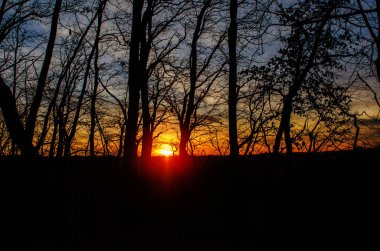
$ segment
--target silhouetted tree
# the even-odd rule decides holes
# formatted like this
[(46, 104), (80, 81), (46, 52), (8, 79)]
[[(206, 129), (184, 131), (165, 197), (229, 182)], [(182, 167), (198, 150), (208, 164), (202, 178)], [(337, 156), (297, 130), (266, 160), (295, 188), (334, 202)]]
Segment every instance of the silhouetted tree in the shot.
[(237, 118), (236, 114), (237, 98), (237, 57), (236, 53), (237, 39), (237, 24), (238, 0), (231, 0), (229, 9), (230, 13), (230, 24), (228, 32), (229, 59), (229, 84), (228, 91), (229, 89), (228, 101), (228, 105), (229, 111), (228, 115), (229, 127), (229, 133), (230, 155), (233, 156), (238, 156), (239, 154), (238, 142), (237, 133)]
[(144, 2), (139, 0), (134, 0), (133, 3), (132, 19), (129, 58), (128, 85), (129, 94), (128, 107), (128, 113), (127, 130), (125, 144), (126, 151), (124, 156), (131, 161), (135, 161), (137, 157), (137, 146), (136, 141), (138, 129), (139, 106), (140, 92), (140, 81), (143, 74), (141, 71), (139, 56), (141, 46), (140, 39), (141, 38), (143, 29), (141, 21)]
[[(72, 71), (73, 67), (79, 67), (76, 69), (83, 69), (79, 65), (75, 65), (82, 54), (85, 42), (93, 24), (96, 21), (98, 12), (90, 19), (88, 24), (84, 27), (83, 31), (76, 34), (72, 34), (62, 41), (60, 50), (63, 53), (58, 55), (59, 59), (63, 61), (60, 66), (57, 79), (55, 84), (53, 93), (45, 113), (44, 120), (41, 131), (36, 148), (40, 150), (44, 143), (47, 134), (52, 111), (56, 113), (53, 117), (53, 133), (50, 140), (50, 157), (53, 154), (55, 146), (55, 142), (59, 126), (59, 132), (61, 139), (60, 143), (62, 146), (66, 131), (63, 127), (66, 123), (63, 118), (65, 104), (69, 94), (68, 92), (72, 82), (68, 80), (70, 75), (74, 72), (78, 75), (78, 71)], [(76, 29), (72, 26), (68, 33), (74, 33)], [(59, 101), (59, 95), (62, 88), (64, 89), (61, 99)], [(78, 79), (77, 75), (71, 80)], [(60, 101), (58, 106), (56, 103)], [(75, 12), (74, 16), (78, 14)]]
[[(165, 133), (177, 133), (179, 142), (172, 138), (169, 143), (181, 155), (214, 153), (236, 155), (248, 155), (260, 152), (279, 152), (285, 150), (290, 155), (293, 150), (310, 152), (356, 148), (362, 143), (368, 128), (378, 133), (378, 115), (373, 107), (379, 104), (379, 1), (363, 0), (301, 0), (286, 2), (282, 6), (278, 1), (214, 0), (189, 1), (139, 0), (120, 1), (106, 0), (80, 1), (61, 1), (33, 0), (15, 1), (3, 0), (0, 5), (0, 154), (46, 155), (59, 157), (80, 154), (92, 156), (114, 154), (135, 162), (140, 148), (143, 160), (148, 159), (157, 145), (168, 142)], [(366, 92), (366, 100), (356, 99)], [(364, 107), (364, 103), (371, 105), (371, 110)], [(368, 99), (368, 93), (375, 98)], [(48, 24), (48, 30), (42, 24)]]
[[(219, 62), (218, 66), (214, 68), (211, 67), (212, 62), (216, 57), (216, 55), (225, 37), (225, 33), (220, 34), (212, 43), (208, 41), (208, 46), (201, 43), (203, 36), (207, 36), (212, 29), (216, 27), (218, 20), (215, 20), (215, 11), (219, 3), (207, 0), (199, 4), (194, 3), (193, 8), (197, 10), (197, 14), (195, 20), (189, 22), (194, 22), (194, 26), (190, 25), (184, 28), (192, 28), (191, 39), (188, 50), (189, 50), (189, 60), (186, 66), (180, 66), (186, 76), (185, 79), (177, 79), (178, 84), (182, 84), (182, 87), (177, 89), (178, 86), (173, 86), (170, 97), (171, 106), (178, 120), (180, 129), (180, 136), (179, 155), (183, 156), (187, 155), (187, 145), (189, 142), (192, 131), (203, 123), (209, 118), (211, 118), (210, 113), (213, 109), (206, 111), (203, 115), (199, 114), (201, 107), (213, 84), (220, 75), (223, 68), (226, 62)], [(212, 40), (212, 36), (206, 38)], [(182, 96), (179, 92), (184, 91)]]
[[(35, 93), (30, 108), (26, 122), (25, 129), (21, 121), (14, 96), (2, 77), (0, 75), (0, 105), (3, 111), (3, 115), (12, 139), (18, 146), (20, 148), (23, 155), (33, 155), (37, 154), (33, 145), (33, 139), (35, 128), (36, 120), (45, 87), (54, 47), (57, 32), (58, 22), (62, 4), (62, 0), (56, 0), (51, 19), (50, 33), (43, 62), (38, 79)], [(39, 11), (42, 11), (35, 8), (34, 3), (22, 2), (13, 3), (4, 0), (1, 7), (1, 17), (0, 44), (13, 29), (20, 25), (32, 16), (36, 16)], [(27, 10), (23, 13), (23, 8), (25, 5)]]
[(103, 20), (103, 13), (107, 3), (107, 0), (105, 1), (99, 1), (99, 3), (97, 9), (97, 18), (98, 18), (95, 38), (94, 45), (95, 52), (94, 57), (94, 82), (93, 89), (91, 97), (91, 105), (90, 110), (91, 114), (90, 115), (91, 121), (89, 137), (90, 151), (90, 155), (91, 157), (95, 156), (95, 145), (94, 138), (95, 134), (96, 118), (96, 102), (99, 83), (99, 67), (98, 63), (99, 59), (99, 44), (101, 28)]
[[(380, 86), (380, 30), (380, 1), (355, 0), (350, 5), (352, 14), (344, 18), (347, 24), (348, 24), (346, 28), (348, 32), (352, 33), (355, 38), (356, 42), (353, 46), (355, 49), (355, 59), (354, 64), (356, 64), (356, 78), (352, 81), (352, 85), (362, 89), (361, 87), (364, 83), (365, 88), (373, 97), (374, 105), (377, 105), (380, 109), (380, 100), (379, 96)], [(377, 134), (379, 130), (377, 125), (379, 120), (379, 113), (375, 114), (367, 114), (364, 110), (360, 111), (351, 111), (348, 115), (352, 118), (356, 131), (355, 141), (352, 148), (356, 148), (360, 127), (360, 119), (365, 115), (374, 122), (371, 125), (367, 123), (366, 126), (373, 132)]]
[(179, 33), (170, 28), (176, 26), (175, 22), (179, 20), (187, 7), (188, 1), (173, 1), (169, 3), (165, 1), (148, 1), (148, 3), (142, 18), (142, 29), (140, 55), (141, 70), (143, 74), (141, 84), (142, 115), (143, 119), (142, 151), (141, 155), (143, 159), (147, 159), (151, 157), (154, 130), (157, 126), (156, 122), (158, 105), (158, 98), (162, 93), (161, 88), (151, 88), (149, 83), (153, 73), (160, 64), (164, 64), (170, 54), (179, 47), (186, 35), (186, 31), (182, 38)]
[[(229, 39), (229, 92), (229, 96), (232, 95), (231, 100), (234, 102), (229, 102), (229, 114), (232, 114), (233, 119), (229, 116), (229, 124), (236, 128), (236, 140), (230, 137), (230, 153), (237, 152), (236, 154), (242, 153), (247, 154), (253, 150), (255, 145), (255, 140), (264, 139), (262, 134), (260, 137), (258, 128), (263, 128), (258, 121), (269, 121), (265, 117), (273, 117), (266, 113), (266, 109), (261, 109), (266, 105), (260, 106), (259, 103), (266, 103), (265, 99), (259, 98), (263, 93), (257, 91), (250, 81), (246, 81), (245, 74), (236, 74), (250, 67), (253, 63), (257, 61), (264, 52), (264, 47), (268, 44), (270, 35), (273, 35), (270, 28), (274, 21), (271, 12), (273, 1), (258, 1), (236, 1), (236, 18), (235, 22), (231, 22), (236, 29), (236, 33), (235, 46), (231, 45), (231, 39)], [(229, 127), (229, 130), (235, 131), (235, 129)], [(233, 10), (230, 5), (229, 12)], [(233, 82), (234, 87), (230, 88)], [(235, 151), (232, 149), (234, 144)], [(232, 89), (236, 90), (233, 93)], [(231, 76), (233, 81), (231, 83)]]
[[(330, 18), (340, 5), (340, 1), (310, 1), (306, 0), (287, 8), (280, 8), (282, 15), (281, 19), (284, 24), (290, 28), (289, 35), (285, 40), (285, 47), (279, 51), (279, 55), (271, 59), (268, 66), (255, 68), (253, 71), (256, 75), (255, 79), (258, 81), (263, 81), (272, 86), (272, 90), (279, 94), (282, 100), (281, 117), (274, 143), (273, 152), (279, 153), (281, 140), (283, 135), (285, 135), (286, 152), (289, 156), (292, 152), (291, 121), (291, 115), (293, 111), (298, 112), (302, 112), (302, 105), (309, 100), (313, 100), (317, 97), (326, 97), (333, 96), (335, 90), (329, 89), (334, 87), (335, 71), (340, 68), (339, 57), (346, 55), (347, 41), (348, 38), (347, 33), (334, 30), (333, 19)], [(311, 18), (310, 16), (319, 18), (312, 22), (308, 22)], [(314, 12), (308, 12), (311, 8)]]

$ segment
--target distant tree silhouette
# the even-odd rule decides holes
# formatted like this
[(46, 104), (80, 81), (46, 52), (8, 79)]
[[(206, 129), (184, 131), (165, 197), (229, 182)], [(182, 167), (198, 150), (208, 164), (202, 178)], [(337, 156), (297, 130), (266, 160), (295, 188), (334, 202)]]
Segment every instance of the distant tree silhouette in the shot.
[[(374, 46), (374, 50), (375, 54), (371, 55), (367, 55), (373, 62), (375, 67), (376, 77), (380, 83), (380, 30), (379, 32), (380, 24), (380, 1), (376, 0), (374, 3), (376, 12), (375, 13), (377, 21), (372, 18), (368, 14), (368, 10), (362, 4), (366, 1), (360, 0), (356, 0), (357, 5), (359, 11), (362, 18), (362, 24), (367, 30), (370, 36), (368, 37), (373, 41), (371, 41)], [(379, 99), (373, 89), (370, 88), (374, 95), (377, 103), (380, 108)]]
[[(174, 29), (187, 7), (189, 1), (174, 1), (170, 2), (157, 0), (149, 0), (139, 8), (137, 17), (133, 17), (131, 34), (129, 71), (128, 76), (129, 82), (134, 81), (138, 84), (138, 89), (131, 93), (131, 87), (129, 84), (129, 109), (134, 117), (131, 121), (129, 113), (128, 117), (128, 123), (134, 123), (134, 125), (128, 124), (134, 130), (127, 129), (127, 134), (126, 147), (131, 149), (132, 140), (134, 145), (133, 156), (137, 155), (137, 145), (139, 140), (137, 140), (139, 111), (138, 106), (134, 108), (131, 104), (139, 104), (139, 100), (134, 100), (137, 91), (141, 97), (142, 121), (142, 159), (149, 159), (151, 155), (155, 128), (162, 122), (163, 116), (157, 114), (158, 110), (162, 105), (164, 99), (162, 95), (168, 92), (163, 89), (167, 89), (163, 84), (162, 80), (155, 78), (158, 76), (156, 71), (157, 67), (164, 71), (170, 55), (177, 49), (184, 39), (186, 34), (182, 36)], [(135, 46), (134, 50), (138, 50), (137, 56), (132, 50), (132, 46)], [(131, 158), (130, 153), (126, 152), (127, 158)], [(131, 67), (132, 59), (136, 65)], [(134, 30), (134, 25), (137, 25), (137, 30)], [(133, 141), (130, 137), (134, 137)]]
[(259, 152), (278, 153), (284, 151), (290, 155), (295, 151), (316, 152), (360, 147), (367, 134), (373, 135), (379, 132), (379, 115), (373, 107), (380, 106), (379, 96), (380, 70), (379, 1), (363, 0), (297, 0), (281, 4), (277, 1), (215, 0), (189, 1), (143, 0), (117, 1), (113, 0), (67, 1), (30, 0), (18, 1), (3, 0), (0, 5), (0, 154), (63, 157), (78, 155), (96, 156), (113, 154), (135, 162), (141, 149), (141, 160), (149, 160), (157, 145), (169, 142), (181, 156), (210, 153), (233, 156), (254, 154)]
[[(212, 117), (207, 113), (212, 113), (213, 107), (208, 111), (204, 111), (204, 115), (199, 114), (201, 107), (210, 91), (213, 84), (220, 75), (223, 68), (226, 62), (219, 62), (219, 65), (212, 69), (212, 62), (215, 58), (217, 53), (221, 46), (226, 34), (218, 34), (217, 38), (207, 37), (212, 40), (213, 44), (209, 43), (205, 44), (201, 43), (204, 36), (209, 35), (211, 29), (216, 28), (217, 23), (221, 21), (215, 18), (215, 11), (219, 4), (217, 1), (206, 0), (201, 3), (193, 3), (193, 9), (195, 9), (197, 14), (194, 20), (190, 20), (187, 28), (192, 30), (188, 50), (190, 55), (187, 66), (180, 65), (178, 67), (182, 72), (186, 79), (178, 79), (178, 84), (182, 83), (181, 88), (174, 86), (171, 91), (170, 100), (171, 106), (179, 123), (180, 133), (179, 155), (184, 156), (188, 155), (187, 148), (193, 130)], [(193, 18), (193, 16), (189, 14), (189, 18)], [(192, 9), (188, 13), (193, 13)]]
[[(263, 140), (265, 145), (265, 135), (260, 133), (264, 125), (272, 116), (267, 113), (267, 109), (264, 109), (266, 101), (262, 98), (266, 95), (254, 87), (251, 82), (246, 80), (243, 69), (247, 69), (256, 62), (263, 52), (263, 49), (268, 43), (267, 39), (273, 35), (269, 28), (275, 22), (271, 13), (273, 8), (273, 1), (261, 1), (259, 0), (250, 2), (246, 1), (237, 1), (236, 6), (230, 2), (229, 11), (231, 16), (233, 9), (236, 8), (236, 19), (234, 23), (230, 19), (229, 36), (231, 32), (231, 25), (236, 27), (236, 34), (235, 45), (231, 43), (233, 39), (228, 41), (229, 51), (228, 59), (230, 67), (228, 71), (229, 81), (229, 98), (231, 94), (233, 96), (228, 99), (234, 102), (229, 102), (229, 112), (232, 116), (228, 115), (229, 125), (230, 135), (234, 136), (229, 138), (230, 148), (230, 153), (235, 152), (235, 157), (240, 152), (245, 155), (251, 153), (255, 148), (256, 143)], [(236, 135), (233, 131), (236, 123)], [(235, 88), (235, 92), (231, 91)], [(236, 136), (236, 140), (232, 138)], [(234, 85), (231, 89), (231, 84)]]
[[(67, 129), (63, 128), (67, 123), (64, 119), (64, 108), (69, 95), (68, 91), (69, 85), (72, 81), (67, 81), (72, 72), (72, 68), (78, 57), (82, 52), (86, 38), (93, 24), (97, 20), (97, 15), (94, 15), (90, 20), (88, 24), (84, 29), (82, 33), (77, 36), (73, 34), (65, 40), (61, 46), (63, 51), (64, 46), (68, 46), (68, 51), (66, 53), (67, 59), (62, 55), (58, 55), (62, 61), (62, 65), (57, 75), (58, 75), (52, 96), (45, 113), (43, 123), (36, 147), (38, 151), (40, 150), (45, 143), (49, 128), (49, 124), (51, 120), (52, 111), (53, 113), (53, 132), (50, 141), (50, 145), (49, 156), (53, 156), (55, 151), (56, 140), (58, 133), (60, 138), (60, 148), (63, 148), (65, 134)], [(62, 87), (65, 89), (63, 97), (59, 100), (60, 91)], [(56, 103), (60, 100), (59, 104)], [(77, 68), (81, 70), (81, 67)]]
[[(176, 50), (185, 39), (186, 33), (182, 36), (177, 32), (173, 32), (171, 27), (176, 25), (175, 23), (180, 19), (187, 7), (189, 1), (172, 1), (172, 4), (165, 1), (149, 1), (143, 14), (142, 21), (142, 30), (140, 54), (141, 68), (143, 75), (141, 91), (143, 126), (142, 145), (142, 151), (141, 155), (142, 159), (148, 159), (151, 157), (154, 132), (157, 126), (157, 122), (161, 122), (160, 120), (156, 120), (157, 116), (157, 110), (160, 105), (159, 100), (163, 100), (161, 96), (163, 91), (162, 88), (167, 89), (167, 88), (156, 85), (156, 89), (148, 84), (153, 84), (153, 74), (157, 67), (165, 63), (171, 53)], [(172, 33), (169, 37), (164, 33)]]
[(236, 53), (237, 39), (237, 24), (238, 0), (231, 0), (229, 9), (230, 13), (230, 24), (228, 32), (229, 59), (229, 69), (228, 106), (229, 111), (228, 115), (229, 127), (229, 132), (230, 156), (238, 156), (239, 154), (237, 127), (237, 117), (236, 113), (237, 99), (237, 57)]
[[(351, 25), (347, 28), (356, 38), (356, 52), (357, 76), (353, 84), (357, 81), (360, 85), (364, 84), (366, 88), (372, 95), (374, 103), (380, 108), (380, 98), (379, 94), (380, 86), (380, 10), (380, 1), (375, 1), (357, 0), (352, 3), (353, 15), (346, 17), (346, 22)], [(357, 132), (356, 133), (353, 147), (355, 148), (358, 140), (359, 134), (360, 117), (367, 116), (372, 122), (372, 126), (370, 126), (370, 130), (375, 133), (379, 134), (379, 126), (378, 128), (379, 115), (370, 115), (363, 111), (360, 113), (352, 113), (348, 114), (352, 117)]]
[[(91, 80), (92, 72), (92, 66), (94, 62), (94, 91), (96, 91), (98, 87), (99, 83), (99, 75), (97, 59), (99, 47), (101, 27), (102, 20), (104, 8), (107, 1), (98, 1), (96, 6), (97, 11), (93, 15), (97, 17), (97, 27), (95, 31), (95, 35), (94, 40), (92, 44), (90, 44), (90, 51), (87, 58), (83, 62), (84, 68), (83, 79), (79, 94), (77, 98), (75, 107), (73, 111), (73, 116), (71, 125), (68, 131), (66, 129), (66, 123), (62, 123), (61, 128), (65, 130), (60, 133), (60, 140), (57, 151), (57, 156), (62, 156), (62, 147), (64, 148), (63, 153), (64, 156), (67, 157), (71, 155), (71, 150), (73, 142), (75, 137), (82, 112), (83, 106), (85, 99), (87, 93), (89, 92), (88, 87)], [(90, 96), (90, 133), (89, 137), (90, 151), (90, 155), (94, 157), (94, 143), (93, 141), (96, 117), (95, 108), (96, 94), (93, 92)], [(63, 101), (67, 98), (63, 94)], [(72, 81), (78, 81), (75, 77)], [(62, 144), (62, 138), (64, 138), (64, 144)], [(63, 117), (61, 112), (61, 121)], [(64, 101), (62, 105), (64, 105)]]
[[(36, 88), (26, 121), (25, 127), (23, 126), (17, 107), (16, 101), (11, 91), (1, 76), (0, 77), (0, 105), (3, 111), (3, 115), (12, 139), (18, 146), (20, 148), (23, 155), (36, 155), (37, 153), (33, 145), (33, 139), (36, 123), (37, 116), (40, 106), (42, 100), (42, 96), (46, 85), (47, 78), (52, 57), (57, 33), (58, 21), (62, 4), (62, 0), (56, 0), (51, 19), (50, 33), (43, 62), (38, 79)], [(22, 2), (18, 2), (14, 4), (3, 1), (1, 11), (1, 21), (0, 42), (1, 43), (11, 31), (33, 16), (37, 16), (41, 10), (33, 8), (38, 8), (38, 5), (34, 6), (32, 2), (30, 7), (28, 1)], [(26, 12), (22, 12), (25, 6)]]
[[(279, 153), (282, 136), (285, 135), (286, 154), (291, 155), (293, 148), (293, 141), (291, 135), (291, 115), (293, 111), (297, 112), (301, 112), (304, 105), (307, 100), (317, 101), (316, 97), (325, 97), (333, 96), (334, 90), (338, 91), (342, 88), (334, 86), (334, 71), (340, 67), (339, 58), (346, 54), (347, 42), (347, 34), (343, 32), (334, 32), (333, 19), (330, 18), (339, 5), (340, 1), (310, 1), (306, 0), (287, 8), (280, 8), (282, 22), (290, 28), (289, 36), (285, 39), (285, 48), (279, 50), (279, 55), (272, 58), (267, 66), (263, 67), (259, 67), (253, 70), (256, 80), (267, 82), (275, 92), (279, 93), (282, 100), (281, 117), (274, 143), (273, 150), (274, 154)], [(305, 22), (305, 20), (309, 20), (313, 17), (319, 17), (313, 22)], [(307, 11), (313, 8), (313, 12)]]
[(91, 96), (91, 100), (90, 115), (91, 121), (89, 137), (90, 153), (91, 157), (95, 156), (95, 142), (94, 138), (95, 138), (96, 115), (96, 102), (99, 83), (99, 77), (100, 77), (98, 61), (99, 61), (99, 43), (102, 23), (103, 15), (104, 10), (108, 1), (106, 0), (104, 1), (99, 1), (97, 9), (97, 16), (98, 20), (94, 44), (95, 53), (94, 58), (94, 81), (93, 90)]

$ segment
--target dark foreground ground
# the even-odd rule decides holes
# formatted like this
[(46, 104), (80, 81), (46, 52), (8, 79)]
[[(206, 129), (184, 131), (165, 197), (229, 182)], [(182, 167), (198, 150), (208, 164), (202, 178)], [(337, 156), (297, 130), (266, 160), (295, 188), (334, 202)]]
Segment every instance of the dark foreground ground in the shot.
[(378, 207), (379, 198), (378, 187), (380, 155), (379, 149), (356, 152), (322, 153), (315, 155), (295, 155), (292, 161), (287, 161), (282, 157), (274, 159), (268, 156), (258, 156), (236, 160), (221, 157), (197, 158), (185, 161), (173, 158), (155, 158), (149, 167), (136, 169), (127, 166), (113, 158), (75, 158), (60, 161), (52, 159), (28, 160), (4, 157), (0, 159), (1, 200), (0, 205), (0, 250), (287, 250), (343, 250), (350, 247), (359, 250), (368, 250), (372, 243), (378, 245), (379, 212)]

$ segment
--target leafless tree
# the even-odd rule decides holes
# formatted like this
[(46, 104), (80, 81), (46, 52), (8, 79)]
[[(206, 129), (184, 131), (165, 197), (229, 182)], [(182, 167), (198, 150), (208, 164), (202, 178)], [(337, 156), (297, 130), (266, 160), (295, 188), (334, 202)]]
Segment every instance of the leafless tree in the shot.
[[(345, 32), (341, 32), (334, 30), (334, 20), (330, 16), (335, 14), (340, 3), (339, 1), (329, 2), (324, 2), (302, 1), (293, 6), (285, 8), (280, 7), (282, 15), (282, 22), (290, 27), (289, 35), (285, 40), (285, 47), (279, 51), (279, 56), (275, 57), (269, 62), (268, 66), (262, 67), (257, 67), (253, 70), (256, 81), (266, 81), (272, 85), (271, 89), (280, 94), (282, 100), (281, 117), (273, 148), (274, 153), (279, 153), (282, 136), (285, 135), (286, 151), (288, 155), (291, 155), (293, 142), (291, 134), (291, 114), (294, 112), (302, 114), (305, 102), (314, 102), (319, 98), (326, 103), (321, 102), (317, 105), (322, 106), (337, 100), (344, 101), (347, 97), (340, 95), (342, 88), (334, 84), (334, 71), (341, 67), (338, 57), (343, 57), (347, 52), (347, 42), (349, 38)], [(311, 13), (304, 12), (308, 8), (313, 8), (315, 11)], [(309, 22), (315, 16), (319, 17), (317, 21)], [(334, 99), (329, 99), (330, 96), (339, 95)]]
[(187, 155), (187, 146), (192, 132), (196, 128), (211, 120), (216, 108), (215, 104), (207, 104), (207, 97), (214, 84), (222, 73), (226, 61), (222, 59), (217, 63), (220, 65), (215, 65), (220, 48), (226, 36), (226, 32), (222, 31), (216, 36), (209, 33), (216, 28), (218, 23), (221, 21), (218, 17), (219, 2), (208, 0), (201, 3), (194, 3), (192, 13), (198, 13), (195, 17), (189, 17), (191, 18), (184, 28), (192, 30), (188, 49), (184, 48), (185, 51), (189, 51), (189, 61), (180, 61), (181, 65), (177, 66), (181, 71), (182, 78), (177, 79), (177, 84), (173, 86), (170, 96), (171, 105), (179, 124), (181, 134), (180, 138), (179, 155), (183, 156)]
[[(25, 127), (25, 129), (21, 121), (16, 102), (12, 93), (4, 79), (0, 75), (0, 105), (2, 109), (4, 118), (10, 135), (12, 139), (18, 146), (20, 148), (23, 155), (35, 155), (36, 153), (33, 144), (33, 139), (38, 111), (41, 103), (43, 93), (45, 88), (57, 33), (58, 21), (62, 4), (62, 0), (57, 0), (55, 3), (54, 9), (51, 16), (51, 21), (50, 32), (43, 61), (37, 82), (36, 89), (29, 110)], [(0, 19), (1, 26), (0, 35), (0, 43), (2, 43), (14, 28), (15, 29), (20, 25), (21, 25), (33, 16), (37, 16), (40, 10), (35, 7), (41, 7), (37, 1), (22, 1), (14, 3), (7, 1), (3, 1), (1, 6)]]

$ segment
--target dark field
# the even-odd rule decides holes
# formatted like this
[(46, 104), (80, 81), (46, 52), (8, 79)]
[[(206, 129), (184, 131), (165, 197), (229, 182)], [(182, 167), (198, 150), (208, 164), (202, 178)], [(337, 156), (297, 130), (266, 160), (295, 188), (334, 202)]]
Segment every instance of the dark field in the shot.
[(284, 157), (273, 158), (264, 155), (236, 160), (219, 157), (198, 158), (183, 160), (172, 158), (153, 158), (152, 164), (145, 168), (128, 167), (113, 158), (74, 158), (67, 160), (41, 159), (33, 161), (4, 157), (0, 160), (1, 202), (1, 235), (0, 250), (284, 250), (342, 250), (349, 248), (368, 250), (378, 237), (378, 186), (380, 155), (379, 149), (354, 152), (322, 153), (314, 155), (300, 154), (287, 161)]

